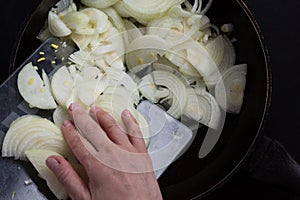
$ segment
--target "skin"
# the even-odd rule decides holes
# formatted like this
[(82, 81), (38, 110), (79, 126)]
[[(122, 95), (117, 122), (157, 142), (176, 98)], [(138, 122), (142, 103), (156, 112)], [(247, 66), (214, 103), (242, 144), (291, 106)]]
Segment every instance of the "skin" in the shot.
[(111, 199), (115, 200), (120, 199), (134, 199), (157, 200), (162, 199), (160, 189), (152, 169), (152, 164), (149, 156), (137, 122), (131, 113), (127, 110), (122, 112), (122, 119), (128, 134), (125, 134), (113, 118), (106, 112), (98, 107), (93, 107), (89, 114), (85, 111), (77, 104), (72, 104), (69, 109), (69, 113), (72, 119), (71, 121), (66, 120), (63, 125), (62, 129), (63, 135), (67, 143), (85, 170), (89, 181), (85, 181), (77, 174), (68, 161), (61, 157), (57, 156), (50, 156), (46, 161), (47, 165), (57, 178), (72, 199), (76, 200)]

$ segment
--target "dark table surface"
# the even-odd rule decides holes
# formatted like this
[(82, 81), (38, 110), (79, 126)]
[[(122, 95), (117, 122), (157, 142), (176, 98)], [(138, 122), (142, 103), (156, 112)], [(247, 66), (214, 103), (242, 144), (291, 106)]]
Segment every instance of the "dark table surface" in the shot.
[[(300, 57), (299, 53), (300, 41), (300, 30), (299, 26), (300, 22), (300, 1), (292, 0), (245, 0), (245, 2), (253, 12), (262, 30), (265, 37), (265, 43), (269, 51), (271, 58), (271, 65), (273, 77), (273, 87), (272, 104), (267, 122), (263, 134), (275, 139), (283, 144), (294, 159), (300, 164), (300, 119), (299, 115), (300, 111)], [(0, 53), (0, 69), (8, 68), (11, 59), (11, 55), (14, 49), (14, 45), (18, 37), (19, 32), (39, 1), (37, 0), (9, 0), (2, 4), (0, 8), (1, 29), (0, 34), (1, 38)], [(210, 199), (245, 199), (300, 199), (300, 197), (293, 193), (282, 188), (251, 179), (242, 169), (223, 187), (210, 197)], [(1, 75), (3, 77), (3, 70)]]

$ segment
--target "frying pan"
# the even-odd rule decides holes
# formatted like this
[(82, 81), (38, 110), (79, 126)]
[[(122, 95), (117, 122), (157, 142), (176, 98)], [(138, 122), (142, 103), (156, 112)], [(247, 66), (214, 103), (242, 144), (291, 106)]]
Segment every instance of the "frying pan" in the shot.
[[(238, 115), (227, 115), (224, 128), (217, 144), (207, 157), (200, 160), (198, 157), (198, 153), (206, 132), (205, 128), (200, 129), (193, 143), (183, 156), (170, 166), (159, 180), (160, 186), (165, 199), (191, 199), (200, 197), (204, 197), (225, 183), (240, 167), (253, 147), (256, 139), (262, 130), (270, 104), (271, 96), (271, 77), (268, 54), (263, 42), (263, 37), (259, 27), (250, 11), (242, 0), (215, 0), (208, 14), (212, 22), (219, 26), (225, 23), (233, 23), (235, 27), (233, 35), (236, 39), (235, 46), (237, 54), (237, 63), (248, 63), (247, 83), (242, 112)], [(0, 199), (7, 199), (14, 195), (15, 199), (55, 199), (44, 182), (36, 176), (37, 173), (29, 163), (0, 158), (0, 184), (1, 186)], [(43, 26), (49, 10), (58, 0), (42, 0), (35, 10), (32, 14), (19, 37), (14, 53), (14, 57), (11, 67), (14, 68), (21, 64), (41, 43), (35, 38)], [(28, 186), (24, 186), (24, 180), (30, 178), (35, 183)]]

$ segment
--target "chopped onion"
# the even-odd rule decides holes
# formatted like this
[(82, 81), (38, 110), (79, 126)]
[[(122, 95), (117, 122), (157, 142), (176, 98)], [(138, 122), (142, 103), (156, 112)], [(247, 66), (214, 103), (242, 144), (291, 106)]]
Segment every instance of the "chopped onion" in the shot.
[(66, 14), (62, 19), (64, 23), (69, 29), (74, 30), (79, 30), (88, 27), (90, 20), (89, 16), (84, 13), (80, 12), (73, 12)]
[(218, 102), (222, 109), (223, 109), (228, 112), (233, 113), (239, 113), (241, 109), (244, 96), (244, 92), (246, 83), (247, 65), (245, 64), (241, 64), (243, 65), (237, 65), (230, 68), (225, 71), (223, 75), (223, 79), (219, 81), (215, 88), (215, 95)]
[(169, 10), (172, 6), (181, 2), (183, 1), (181, 0), (138, 0), (140, 1), (132, 0), (123, 0), (123, 5), (128, 12), (129, 16), (133, 17), (139, 20), (143, 20), (147, 21), (153, 19), (153, 18), (157, 18), (161, 16)]
[(82, 3), (87, 6), (91, 7), (100, 8), (106, 8), (111, 6), (118, 2), (120, 0), (81, 0), (81, 4)]
[(184, 114), (190, 118), (203, 124), (211, 128), (216, 129), (218, 128), (221, 115), (221, 112), (216, 100), (215, 99), (211, 94), (205, 91), (203, 91), (200, 93), (196, 93), (194, 89), (190, 88), (187, 91), (187, 105)]
[(107, 7), (109, 8), (102, 9), (106, 14), (109, 18), (110, 20), (113, 24), (120, 32), (124, 31), (124, 29), (125, 25), (123, 20), (116, 10), (112, 7)]
[(48, 80), (49, 81), (44, 71), (43, 76), (43, 77), (45, 81), (43, 81), (38, 73), (32, 64), (33, 63), (28, 63), (28, 64), (24, 66), (21, 70), (18, 75), (17, 84), (19, 91), (21, 95), (25, 100), (28, 103), (33, 107), (34, 107), (47, 110), (55, 109), (57, 106), (51, 93), (51, 89), (50, 91), (48, 86)]
[[(108, 16), (103, 12), (97, 9), (93, 8), (86, 8), (82, 10), (79, 12), (86, 14), (90, 19), (91, 28), (81, 29), (82, 31), (81, 30), (80, 34), (92, 34), (101, 33), (105, 32), (107, 28), (107, 24), (109, 23), (108, 18)], [(76, 33), (80, 33), (78, 31), (77, 29)], [(84, 32), (85, 31), (87, 32)]]
[(59, 105), (53, 113), (53, 120), (56, 126), (60, 128), (62, 127), (63, 123), (65, 120), (69, 120), (70, 118), (68, 111), (68, 110), (60, 106)]
[(58, 37), (62, 37), (69, 36), (72, 32), (64, 23), (59, 17), (57, 14), (51, 11), (48, 14), (48, 26), (50, 33), (54, 36)]
[(63, 66), (54, 74), (52, 78), (51, 85), (52, 91), (56, 101), (60, 104), (59, 105), (65, 108), (68, 100), (70, 97), (74, 86), (74, 82), (73, 78), (70, 73), (67, 67)]
[[(171, 92), (173, 96), (172, 100), (173, 102), (171, 106), (168, 110), (167, 112), (171, 115), (176, 118), (179, 118), (185, 108), (187, 99), (186, 90), (185, 84), (175, 75), (174, 74), (167, 71), (164, 71), (161, 70), (157, 71), (152, 71), (155, 82), (156, 85), (165, 87)], [(153, 76), (150, 74), (142, 78), (140, 85), (147, 85), (142, 82), (146, 80), (148, 81), (149, 80), (149, 76)]]
[(149, 64), (157, 60), (157, 55), (158, 55), (162, 56), (165, 52), (165, 51), (169, 49), (169, 45), (166, 40), (163, 39), (156, 35), (146, 35), (133, 40), (131, 43), (128, 47), (126, 53), (126, 63), (128, 68), (130, 69), (136, 66), (138, 66), (144, 64)]

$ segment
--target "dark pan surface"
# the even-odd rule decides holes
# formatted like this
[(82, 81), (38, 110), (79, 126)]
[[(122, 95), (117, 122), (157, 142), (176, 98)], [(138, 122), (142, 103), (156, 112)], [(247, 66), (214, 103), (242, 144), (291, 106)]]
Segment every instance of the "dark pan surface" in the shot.
[[(190, 199), (197, 196), (206, 194), (219, 186), (236, 171), (250, 150), (257, 136), (262, 128), (266, 113), (270, 102), (271, 84), (267, 53), (263, 45), (261, 33), (252, 16), (242, 1), (228, 0), (229, 1), (215, 0), (213, 5), (208, 15), (214, 23), (219, 26), (225, 23), (233, 23), (235, 26), (234, 37), (238, 40), (235, 44), (237, 55), (238, 63), (248, 63), (247, 85), (243, 108), (241, 114), (237, 116), (231, 115), (227, 115), (224, 129), (218, 143), (210, 154), (204, 159), (198, 159), (198, 152), (204, 137), (205, 132), (204, 128), (200, 130), (194, 142), (186, 153), (170, 167), (159, 180), (160, 185), (165, 199)], [(35, 182), (39, 189), (47, 198), (52, 199), (54, 198), (47, 188), (45, 182), (36, 177), (36, 172), (30, 164), (1, 158), (0, 167), (3, 169), (1, 173), (7, 173), (6, 178), (0, 180), (0, 184), (7, 185), (7, 191), (4, 195), (2, 192), (0, 198), (10, 197), (13, 191), (12, 188), (24, 192), (18, 193), (23, 195), (21, 199), (43, 199), (41, 194), (37, 195), (38, 192), (34, 186), (25, 187), (23, 181), (29, 177)], [(43, 0), (31, 17), (21, 37), (15, 53), (15, 61), (14, 66), (18, 66), (38, 47), (40, 43), (35, 37), (43, 25), (50, 7), (55, 4), (56, 0)], [(15, 175), (9, 175), (10, 172)]]

